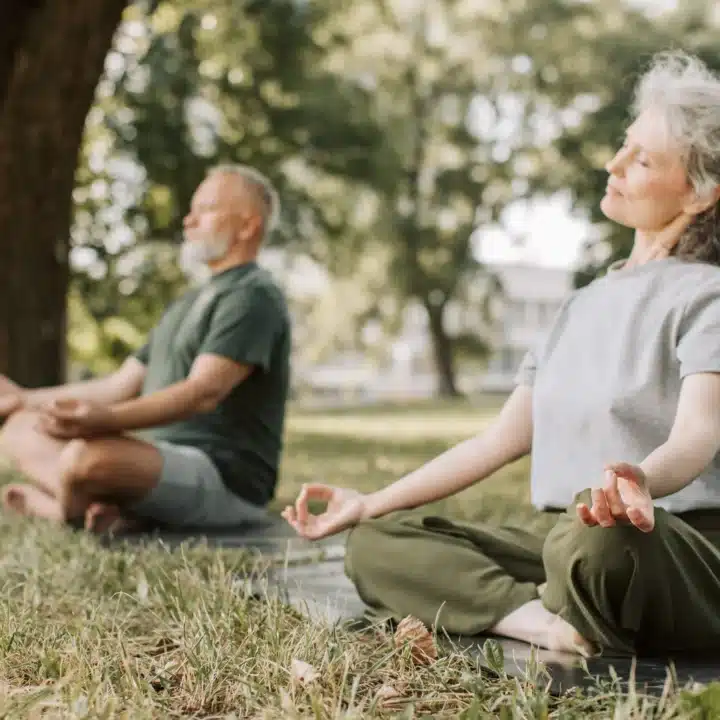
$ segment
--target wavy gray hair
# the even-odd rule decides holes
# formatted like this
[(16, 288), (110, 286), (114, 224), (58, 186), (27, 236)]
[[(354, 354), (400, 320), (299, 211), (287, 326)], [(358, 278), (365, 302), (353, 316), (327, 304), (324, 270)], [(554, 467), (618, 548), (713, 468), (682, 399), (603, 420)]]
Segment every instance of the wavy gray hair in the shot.
[[(707, 197), (720, 186), (720, 79), (699, 59), (681, 51), (659, 53), (655, 56), (650, 67), (640, 80), (636, 89), (634, 111), (636, 115), (649, 108), (660, 113), (665, 120), (670, 136), (680, 147), (689, 181), (699, 198)], [(715, 203), (711, 208), (699, 214), (680, 240), (674, 252), (675, 256), (720, 265), (720, 203)]]
[(239, 177), (250, 187), (257, 197), (262, 220), (263, 231), (262, 236), (263, 240), (278, 226), (280, 214), (280, 202), (278, 194), (269, 179), (263, 174), (254, 168), (246, 165), (238, 164), (221, 164), (210, 169), (206, 175), (211, 176), (217, 174), (231, 174)]

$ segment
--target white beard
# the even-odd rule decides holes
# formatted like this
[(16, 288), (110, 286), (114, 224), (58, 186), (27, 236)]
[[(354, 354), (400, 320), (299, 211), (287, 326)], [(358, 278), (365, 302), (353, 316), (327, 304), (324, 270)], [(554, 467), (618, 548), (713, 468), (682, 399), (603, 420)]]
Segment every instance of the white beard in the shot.
[(185, 271), (194, 274), (199, 268), (204, 268), (210, 263), (220, 260), (227, 255), (230, 248), (231, 240), (230, 234), (222, 234), (220, 235), (191, 239), (186, 236), (180, 250), (180, 264)]

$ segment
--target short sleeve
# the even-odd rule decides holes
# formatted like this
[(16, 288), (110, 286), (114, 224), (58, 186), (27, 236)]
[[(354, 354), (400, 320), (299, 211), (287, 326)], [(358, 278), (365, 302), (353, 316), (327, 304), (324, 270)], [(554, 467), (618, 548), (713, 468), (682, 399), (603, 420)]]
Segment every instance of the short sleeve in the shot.
[(136, 351), (133, 355), (138, 360), (145, 365), (147, 365), (149, 360), (150, 352), (150, 337), (147, 342)]
[(697, 293), (692, 300), (688, 302), (684, 309), (677, 346), (677, 359), (680, 365), (680, 374), (682, 378), (691, 374), (707, 372), (720, 372), (720, 286), (715, 286)]
[(199, 348), (198, 354), (213, 354), (228, 358), (240, 364), (256, 366), (267, 372), (270, 367), (274, 347), (283, 330), (286, 320), (281, 305), (268, 289), (260, 287), (226, 293), (219, 298), (213, 312), (208, 330)]
[(533, 347), (529, 348), (522, 360), (514, 379), (517, 386), (533, 386), (538, 369), (542, 362), (550, 337), (562, 331), (563, 324), (563, 320), (572, 301), (576, 294), (575, 292), (571, 292), (562, 302), (555, 314), (552, 321), (542, 335), (538, 343)]
[(536, 355), (533, 350), (529, 350), (525, 355), (515, 376), (515, 384), (518, 386), (533, 386), (537, 369), (537, 364)]

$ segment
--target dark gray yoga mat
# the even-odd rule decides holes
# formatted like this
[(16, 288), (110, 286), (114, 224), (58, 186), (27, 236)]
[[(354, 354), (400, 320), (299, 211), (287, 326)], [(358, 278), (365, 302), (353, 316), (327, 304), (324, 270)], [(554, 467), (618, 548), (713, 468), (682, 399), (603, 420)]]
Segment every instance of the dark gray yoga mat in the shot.
[[(261, 577), (238, 579), (239, 585), (260, 597), (269, 596), (277, 597), (314, 620), (333, 623), (361, 619), (366, 607), (343, 572), (344, 536), (336, 536), (320, 542), (310, 542), (300, 539), (280, 518), (271, 518), (263, 525), (191, 533), (156, 530), (151, 532), (122, 535), (105, 539), (112, 544), (119, 542), (159, 542), (171, 549), (185, 543), (205, 543), (213, 547), (233, 548), (255, 553), (271, 561), (272, 568)], [(597, 680), (610, 682), (615, 676), (620, 683), (627, 685), (633, 677), (637, 691), (655, 694), (663, 692), (670, 671), (676, 685), (681, 687), (692, 682), (706, 683), (720, 679), (720, 649), (714, 658), (636, 659), (601, 657), (584, 661), (576, 656), (532, 648), (526, 644), (502, 638), (492, 638), (502, 649), (505, 672), (510, 676), (527, 677), (536, 663), (541, 663), (549, 675), (552, 692), (559, 694), (577, 687), (595, 686)], [(453, 636), (441, 641), (476, 655), (485, 667), (491, 667), (481, 650), (488, 637)]]

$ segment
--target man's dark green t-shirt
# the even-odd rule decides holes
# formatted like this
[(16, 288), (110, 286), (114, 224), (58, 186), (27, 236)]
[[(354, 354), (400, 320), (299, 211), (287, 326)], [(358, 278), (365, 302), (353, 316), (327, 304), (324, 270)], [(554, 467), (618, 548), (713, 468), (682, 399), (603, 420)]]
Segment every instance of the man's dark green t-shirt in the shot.
[(148, 367), (142, 393), (145, 395), (186, 379), (196, 358), (202, 354), (215, 354), (254, 368), (253, 372), (242, 382), (212, 411), (195, 415), (185, 420), (143, 432), (144, 438), (197, 447), (204, 451), (214, 463), (227, 487), (237, 495), (257, 505), (264, 505), (271, 499), (277, 482), (290, 373), (289, 364), (291, 341), (290, 319), (284, 296), (270, 274), (253, 262), (232, 268), (217, 275), (201, 287), (191, 290), (170, 306), (150, 335), (148, 343), (135, 355)]

